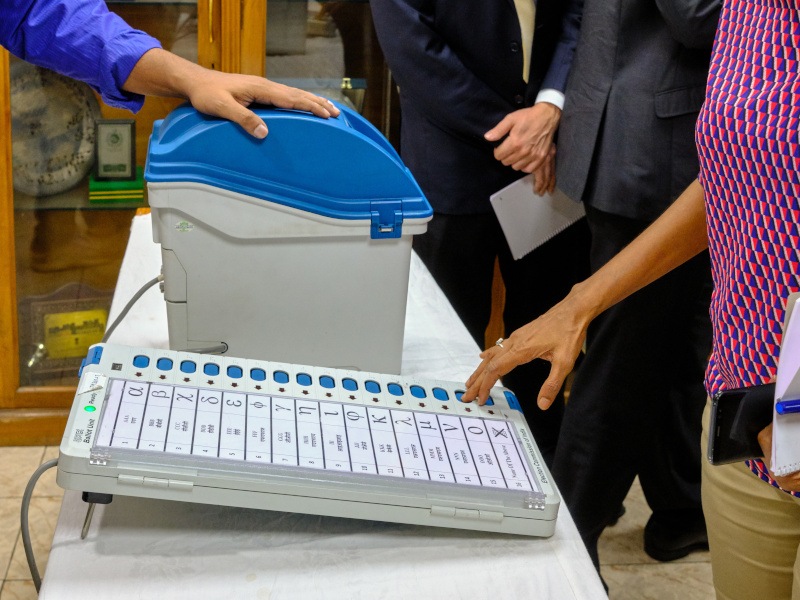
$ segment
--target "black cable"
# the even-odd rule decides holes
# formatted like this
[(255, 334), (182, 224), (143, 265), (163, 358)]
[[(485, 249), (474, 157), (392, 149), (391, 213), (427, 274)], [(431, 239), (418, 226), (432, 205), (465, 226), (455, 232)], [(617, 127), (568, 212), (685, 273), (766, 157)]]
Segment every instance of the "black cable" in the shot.
[(24, 550), (27, 561), (35, 588), (38, 594), (41, 586), (41, 578), (33, 555), (33, 551), (30, 536), (28, 517), (30, 503), (34, 487), (42, 474), (49, 469), (54, 467), (58, 464), (58, 459), (53, 459), (42, 464), (32, 475), (27, 485), (22, 499), (21, 512), (21, 531)]
[(131, 298), (112, 324), (107, 329), (100, 343), (105, 343), (123, 319), (138, 300), (149, 288), (163, 280), (163, 275), (159, 275), (142, 286)]

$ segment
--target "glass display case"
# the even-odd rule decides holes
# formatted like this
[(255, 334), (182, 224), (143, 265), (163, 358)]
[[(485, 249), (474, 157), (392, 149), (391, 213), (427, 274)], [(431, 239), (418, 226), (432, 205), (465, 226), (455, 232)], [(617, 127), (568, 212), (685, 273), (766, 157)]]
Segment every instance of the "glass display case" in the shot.
[[(68, 407), (72, 404), (78, 366), (88, 347), (102, 338), (132, 219), (138, 210), (147, 209), (146, 187), (139, 176), (111, 185), (95, 175), (96, 143), (134, 145), (133, 167), (143, 168), (153, 123), (181, 102), (176, 99), (148, 98), (137, 115), (106, 106), (87, 86), (34, 67), (0, 49), (0, 105), (4, 107), (0, 129), (0, 239), (4, 245), (0, 264), (0, 445), (57, 443), (62, 434)], [(194, 62), (223, 71), (258, 74), (338, 100), (358, 109), (395, 143), (397, 136), (396, 96), (374, 32), (368, 3), (356, 1), (260, 0), (130, 1), (107, 3), (130, 24), (158, 38), (166, 49)], [(132, 120), (133, 134), (125, 127), (97, 128), (98, 120)]]

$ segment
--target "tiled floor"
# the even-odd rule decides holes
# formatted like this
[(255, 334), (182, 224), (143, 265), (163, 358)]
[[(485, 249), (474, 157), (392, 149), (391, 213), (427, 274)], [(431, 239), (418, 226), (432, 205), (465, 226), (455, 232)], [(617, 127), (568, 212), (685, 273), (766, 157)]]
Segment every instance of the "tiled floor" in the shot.
[[(649, 512), (637, 482), (625, 502), (626, 512), (617, 525), (607, 530), (601, 541), (600, 553), (603, 575), (610, 587), (610, 600), (699, 600), (712, 599), (711, 572), (707, 553), (696, 553), (673, 563), (658, 563), (648, 558), (642, 550), (642, 531)], [(26, 562), (21, 541), (19, 519), (20, 502), (29, 477), (39, 464), (57, 456), (57, 449), (49, 447), (0, 447), (0, 600), (29, 600), (37, 597)], [(39, 571), (44, 576), (50, 546), (61, 502), (62, 490), (55, 484), (55, 470), (51, 469), (42, 476), (35, 489), (30, 510), (31, 536)]]

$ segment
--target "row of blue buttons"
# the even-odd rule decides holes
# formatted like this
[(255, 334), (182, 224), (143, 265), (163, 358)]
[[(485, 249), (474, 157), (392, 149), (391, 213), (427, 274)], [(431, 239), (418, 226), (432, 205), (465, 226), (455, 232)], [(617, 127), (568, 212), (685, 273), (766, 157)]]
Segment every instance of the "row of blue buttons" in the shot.
[[(175, 364), (171, 359), (163, 357), (156, 360), (156, 368), (163, 371), (171, 370)], [(179, 366), (180, 371), (189, 374), (196, 372), (197, 366), (195, 362), (188, 360), (183, 360)], [(291, 380), (289, 374), (281, 370), (275, 370), (273, 374), (273, 379), (276, 383), (285, 384)], [(238, 379), (243, 376), (243, 370), (240, 366), (231, 365), (225, 370), (229, 378)], [(214, 363), (204, 363), (203, 368), (203, 373), (209, 376), (217, 376), (220, 372), (219, 366)], [(145, 368), (150, 365), (150, 358), (145, 355), (136, 355), (133, 360), (134, 367)], [(256, 381), (265, 381), (267, 377), (266, 371), (259, 368), (252, 368), (249, 376)], [(367, 380), (364, 384), (365, 390), (376, 395), (381, 392), (380, 384), (373, 380)], [(426, 390), (418, 385), (411, 385), (409, 389), (412, 396), (421, 399), (427, 398)], [(434, 387), (431, 392), (435, 398), (441, 401), (449, 400), (448, 392), (444, 389), (439, 387)], [(323, 388), (330, 389), (335, 388), (335, 381), (331, 376), (324, 375), (319, 378), (319, 383)], [(306, 373), (297, 373), (296, 378), (297, 383), (303, 386), (310, 386), (313, 381), (311, 376)], [(342, 386), (349, 391), (358, 391), (358, 383), (353, 378), (342, 378)], [(396, 383), (389, 383), (386, 388), (391, 395), (400, 396), (404, 395), (403, 387)], [(455, 391), (456, 399), (461, 401), (463, 391)], [(490, 397), (486, 404), (492, 406), (494, 402)]]

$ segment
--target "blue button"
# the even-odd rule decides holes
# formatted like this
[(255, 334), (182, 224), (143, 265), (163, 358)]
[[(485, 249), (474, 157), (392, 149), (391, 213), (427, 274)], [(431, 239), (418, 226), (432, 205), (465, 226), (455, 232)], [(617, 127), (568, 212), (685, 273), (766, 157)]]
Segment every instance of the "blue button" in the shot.
[(273, 376), (274, 381), (280, 384), (285, 384), (289, 382), (289, 374), (284, 371), (276, 370), (278, 371), (274, 371)]
[(423, 387), (415, 385), (410, 385), (410, 391), (413, 396), (421, 399), (426, 397), (426, 393)]
[(303, 386), (310, 386), (312, 383), (312, 379), (310, 375), (305, 373), (298, 373), (296, 376), (297, 383)]
[(494, 404), (494, 402), (492, 398), (490, 397), (488, 397), (487, 402), (486, 400), (485, 406), (493, 406)]
[(166, 371), (171, 370), (173, 366), (173, 362), (171, 359), (162, 357), (157, 360), (156, 366), (159, 370)]
[(145, 368), (149, 366), (150, 360), (148, 356), (142, 355), (136, 355), (133, 360), (133, 365), (138, 368)]
[(358, 384), (354, 379), (350, 378), (345, 378), (342, 380), (342, 384), (345, 389), (349, 391), (356, 391), (358, 388)]
[(463, 390), (459, 390), (454, 392), (457, 400), (460, 402), (463, 402), (462, 397), (464, 393), (464, 391)]
[(250, 372), (250, 376), (253, 380), (258, 381), (264, 381), (266, 378), (266, 373), (263, 369), (257, 368), (253, 368)]
[(380, 393), (381, 389), (379, 384), (373, 380), (369, 380), (365, 382), (365, 387), (368, 392), (373, 393)]
[(510, 407), (515, 410), (522, 411), (519, 401), (513, 393), (509, 391), (504, 391), (505, 397)]
[(402, 396), (404, 392), (402, 386), (396, 383), (389, 383), (387, 387), (388, 391), (393, 395), (398, 396)]
[(220, 369), (218, 365), (213, 363), (206, 363), (203, 368), (203, 372), (207, 375), (212, 376), (216, 376), (220, 374)]
[(441, 401), (445, 401), (450, 400), (447, 391), (442, 388), (438, 387), (434, 387), (432, 391), (434, 397)]
[(180, 363), (180, 371), (190, 374), (195, 372), (197, 367), (195, 362), (189, 360), (185, 360)]
[(321, 376), (319, 380), (320, 384), (323, 388), (330, 389), (335, 386), (335, 382), (333, 378), (329, 376), (325, 375)]
[(228, 366), (226, 371), (228, 376), (235, 379), (241, 378), (243, 374), (243, 371), (241, 367), (233, 365)]

